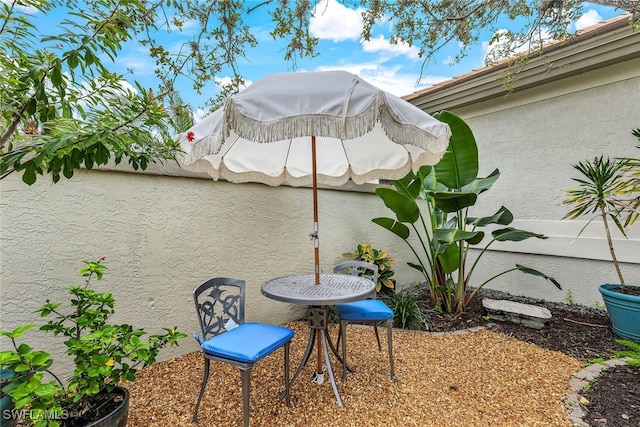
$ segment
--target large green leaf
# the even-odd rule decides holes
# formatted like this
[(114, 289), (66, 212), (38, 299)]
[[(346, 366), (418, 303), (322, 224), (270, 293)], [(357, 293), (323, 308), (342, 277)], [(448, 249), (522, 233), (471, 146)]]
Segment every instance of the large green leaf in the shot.
[(441, 210), (448, 213), (456, 212), (470, 206), (473, 206), (476, 202), (477, 198), (477, 194), (473, 193), (447, 192), (445, 193), (439, 192), (434, 193), (428, 193), (434, 198), (436, 206)]
[(479, 231), (465, 231), (458, 229), (438, 229), (434, 231), (434, 238), (438, 240), (440, 243), (444, 243), (451, 244), (462, 240), (466, 241), (470, 244), (476, 244), (480, 242), (484, 237), (485, 232)]
[(420, 265), (415, 263), (409, 262), (407, 262), (407, 265), (421, 272), (422, 273), (424, 273), (424, 268)]
[(443, 184), (452, 189), (461, 189), (475, 180), (478, 172), (478, 150), (475, 139), (471, 130), (467, 124), (461, 118), (450, 112), (446, 111), (442, 111), (434, 114), (435, 118), (445, 123), (449, 124), (452, 134), (449, 145), (445, 154), (439, 163), (435, 165), (435, 169), (438, 182)]
[(373, 222), (377, 224), (390, 231), (404, 240), (408, 239), (410, 233), (409, 228), (405, 225), (401, 223), (390, 218), (382, 217), (372, 219), (372, 223)]
[(500, 174), (499, 169), (495, 169), (490, 175), (484, 178), (479, 178), (475, 179), (472, 183), (464, 187), (462, 191), (469, 192), (473, 192), (479, 194), (490, 189), (495, 182), (499, 178)]
[(490, 224), (495, 224), (506, 225), (510, 224), (513, 220), (513, 215), (506, 207), (502, 206), (495, 214), (489, 217), (481, 217), (477, 218), (473, 217), (467, 217), (467, 224), (472, 224), (477, 227), (481, 227)]
[(562, 289), (560, 284), (559, 283), (555, 278), (548, 276), (545, 274), (537, 270), (524, 266), (517, 264), (516, 265), (517, 269), (525, 273), (537, 276), (542, 277), (552, 282), (558, 289)]
[(393, 211), (400, 222), (414, 223), (420, 218), (420, 211), (415, 199), (413, 199), (404, 194), (392, 189), (383, 187), (379, 187), (374, 190), (384, 202), (387, 207)]
[(438, 255), (438, 259), (446, 274), (450, 274), (457, 270), (460, 266), (460, 253), (458, 245), (454, 243), (455, 244), (447, 245), (444, 251)]
[[(398, 180), (393, 181), (393, 184), (396, 190), (410, 198), (417, 199), (420, 193), (421, 188), (422, 184), (422, 180), (419, 174), (417, 175), (410, 171), (406, 176)], [(429, 170), (432, 166), (428, 166)]]
[(495, 230), (491, 233), (495, 240), (500, 241), (520, 241), (525, 240), (532, 237), (543, 239), (547, 239), (548, 237), (544, 235), (522, 230), (509, 227), (504, 229)]

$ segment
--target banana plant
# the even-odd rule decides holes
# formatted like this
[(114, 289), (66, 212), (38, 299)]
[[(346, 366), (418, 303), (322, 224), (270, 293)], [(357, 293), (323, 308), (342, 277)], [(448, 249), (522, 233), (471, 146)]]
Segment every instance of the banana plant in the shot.
[[(464, 311), (468, 303), (484, 285), (496, 278), (512, 271), (519, 271), (545, 278), (561, 290), (560, 284), (553, 278), (532, 268), (517, 264), (512, 268), (497, 274), (480, 284), (473, 283), (474, 291), (467, 293), (472, 275), (479, 261), (493, 243), (497, 241), (520, 241), (532, 238), (547, 239), (544, 235), (508, 227), (514, 219), (512, 213), (504, 206), (491, 216), (481, 217), (472, 217), (468, 215), (469, 208), (475, 205), (480, 194), (490, 189), (500, 175), (497, 169), (485, 178), (478, 178), (478, 150), (472, 131), (462, 119), (450, 112), (443, 111), (434, 115), (438, 120), (449, 124), (452, 134), (447, 152), (437, 165), (421, 167), (417, 173), (411, 172), (403, 178), (392, 182), (393, 188), (379, 186), (375, 191), (389, 209), (395, 214), (395, 218), (379, 217), (371, 220), (404, 240), (415, 255), (418, 263), (407, 263), (422, 273), (429, 287), (432, 302), (435, 309), (447, 313)], [(479, 253), (468, 268), (470, 249), (478, 249)], [(480, 229), (490, 225), (502, 226), (488, 234)]]

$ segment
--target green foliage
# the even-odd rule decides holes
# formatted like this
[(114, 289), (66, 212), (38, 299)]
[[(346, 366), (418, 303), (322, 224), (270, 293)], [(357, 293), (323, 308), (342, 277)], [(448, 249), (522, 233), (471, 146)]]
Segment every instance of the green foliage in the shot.
[(616, 342), (621, 345), (625, 346), (628, 350), (616, 351), (614, 354), (615, 357), (622, 358), (629, 358), (626, 363), (631, 366), (640, 367), (640, 344), (629, 340), (618, 339)]
[(56, 398), (64, 392), (62, 385), (53, 380), (49, 382), (44, 382), (44, 375), (54, 361), (48, 352), (34, 350), (26, 344), (17, 344), (16, 340), (22, 336), (24, 332), (36, 326), (35, 324), (28, 324), (10, 331), (0, 331), (0, 335), (8, 337), (12, 341), (13, 350), (0, 351), (0, 367), (9, 371), (12, 375), (2, 383), (2, 392), (12, 398), (16, 411), (25, 408), (31, 409), (25, 412), (27, 422), (33, 421), (37, 427), (47, 425), (54, 427), (59, 424), (55, 421), (46, 421), (50, 418), (56, 418), (55, 414), (61, 413), (62, 408)]
[[(434, 309), (444, 312), (462, 312), (467, 304), (486, 283), (511, 271), (519, 271), (544, 278), (561, 288), (556, 280), (532, 268), (517, 264), (514, 268), (504, 271), (477, 285), (471, 293), (467, 295), (467, 287), (471, 282), (472, 273), (486, 251), (494, 242), (507, 241), (517, 242), (531, 238), (547, 239), (543, 235), (506, 226), (513, 221), (513, 214), (504, 206), (488, 217), (471, 217), (467, 209), (476, 204), (478, 197), (490, 188), (500, 175), (497, 169), (485, 178), (478, 178), (478, 151), (474, 136), (469, 127), (462, 119), (445, 110), (433, 116), (450, 125), (452, 135), (447, 152), (437, 165), (422, 167), (417, 174), (411, 172), (403, 178), (393, 182), (393, 188), (379, 187), (374, 190), (397, 218), (374, 218), (373, 222), (392, 232), (406, 242), (416, 256), (417, 263), (407, 263), (422, 273), (429, 287)], [(478, 248), (479, 252), (470, 267), (466, 265), (471, 248)], [(489, 235), (479, 229), (490, 225), (496, 226)]]
[(566, 297), (565, 295), (565, 299), (569, 304), (573, 304), (575, 303), (575, 299), (571, 290), (570, 289), (567, 293)]
[(396, 261), (390, 257), (386, 251), (379, 249), (375, 249), (372, 244), (359, 244), (354, 252), (348, 252), (341, 255), (345, 258), (361, 261), (377, 265), (378, 267), (378, 275), (376, 287), (376, 292), (380, 292), (383, 286), (390, 290), (394, 289), (395, 285), (391, 278), (395, 273), (392, 269), (392, 264)]
[[(26, 344), (17, 345), (15, 340), (35, 324), (26, 325), (11, 332), (0, 332), (12, 339), (14, 350), (0, 352), (1, 368), (13, 371), (15, 375), (2, 391), (13, 398), (17, 409), (26, 407), (50, 414), (60, 413), (63, 408), (71, 413), (82, 413), (90, 407), (91, 397), (105, 389), (109, 391), (122, 380), (133, 381), (138, 368), (153, 364), (160, 350), (167, 345), (177, 345), (179, 339), (187, 336), (175, 329), (163, 328), (164, 333), (151, 335), (144, 340), (145, 331), (126, 324), (109, 324), (109, 319), (115, 312), (115, 300), (112, 294), (98, 292), (89, 286), (92, 278), (101, 279), (106, 268), (101, 259), (95, 261), (83, 261), (86, 266), (80, 270), (81, 276), (86, 278), (84, 285), (67, 287), (70, 298), (67, 306), (48, 300), (38, 311), (43, 318), (53, 317), (39, 329), (64, 337), (67, 355), (73, 360), (75, 368), (65, 390), (60, 383), (42, 383), (43, 373), (48, 370), (53, 361), (48, 353), (33, 350)], [(57, 421), (49, 420), (49, 426), (57, 426)]]
[(606, 310), (606, 306), (601, 302), (597, 300), (593, 303), (594, 308), (601, 310)]
[(420, 306), (420, 300), (416, 294), (416, 287), (401, 290), (392, 294), (382, 295), (380, 298), (394, 311), (394, 326), (404, 329), (417, 330), (429, 330), (429, 317), (425, 314), (426, 309)]
[(587, 360), (586, 364), (589, 365), (600, 364), (604, 364), (605, 360), (604, 358), (600, 357), (596, 358), (595, 358)]
[[(124, 81), (124, 77), (109, 70), (124, 43), (130, 42), (146, 20), (150, 11), (143, 3), (106, 1), (89, 3), (83, 8), (64, 2), (36, 0), (3, 3), (0, 8), (0, 95), (3, 102), (0, 108), (0, 179), (19, 171), (25, 184), (33, 184), (39, 175), (49, 174), (55, 184), (62, 177), (71, 178), (77, 169), (105, 165), (112, 159), (118, 165), (124, 158), (134, 170), (146, 169), (149, 163), (165, 159), (174, 159), (180, 147), (173, 139), (171, 128), (172, 121), (163, 104), (163, 98), (136, 83), (133, 87)], [(45, 15), (55, 12), (57, 8), (66, 10), (66, 18), (56, 25), (57, 34), (41, 34), (32, 22), (33, 10)], [(169, 97), (165, 104), (172, 104)]]
[[(127, 1), (105, 0), (88, 2), (35, 0), (18, 0), (0, 3), (0, 97), (0, 179), (14, 172), (21, 172), (23, 181), (30, 185), (47, 172), (55, 184), (61, 177), (70, 178), (78, 168), (105, 165), (111, 158), (117, 164), (126, 158), (132, 169), (145, 169), (149, 163), (174, 158), (180, 148), (172, 137), (172, 130), (182, 131), (191, 112), (175, 99), (177, 82), (189, 82), (198, 94), (217, 78), (219, 90), (207, 103), (213, 108), (246, 84), (238, 63), (246, 59), (246, 50), (257, 46), (258, 38), (244, 20), (258, 9), (265, 9), (272, 18), (270, 36), (287, 42), (282, 56), (296, 68), (296, 59), (318, 55), (318, 40), (309, 30), (311, 16), (323, 13), (325, 5), (318, 0), (300, 2), (268, 0), (260, 2), (176, 0)], [(499, 33), (511, 41), (496, 44), (503, 48), (496, 56), (502, 59), (528, 44), (534, 52), (542, 42), (538, 35), (541, 28), (558, 39), (566, 38), (568, 22), (582, 14), (582, 1), (544, 2), (543, 7), (533, 7), (525, 0), (506, 2), (446, 1), (396, 2), (365, 1), (347, 2), (346, 6), (361, 8), (364, 41), (376, 37), (374, 27), (382, 20), (393, 23), (390, 43), (405, 43), (416, 47), (424, 60), (421, 71), (441, 48), (457, 40), (461, 50), (454, 60), (460, 60), (470, 46), (478, 42), (481, 32), (501, 29), (501, 18), (515, 19), (522, 16), (529, 23), (518, 33)], [(133, 43), (146, 49), (155, 63), (154, 72), (159, 81), (158, 88), (144, 88), (139, 83), (125, 84), (125, 76), (112, 71), (124, 44)], [(43, 33), (32, 23), (35, 14), (56, 17), (55, 33)], [(160, 32), (179, 32), (172, 47), (160, 45), (154, 35)], [(182, 33), (188, 25), (190, 37)]]
[[(626, 158), (612, 159), (608, 157), (600, 156), (591, 161), (580, 162), (572, 166), (581, 174), (581, 178), (571, 178), (578, 183), (578, 188), (565, 190), (566, 197), (562, 204), (573, 206), (564, 218), (575, 219), (586, 216), (591, 216), (588, 222), (580, 231), (579, 236), (594, 219), (600, 219), (603, 224), (611, 257), (622, 286), (624, 289), (625, 281), (615, 251), (609, 225), (609, 221), (613, 222), (619, 231), (626, 237), (626, 229), (634, 224), (640, 213), (640, 158)], [(635, 130), (631, 133), (640, 140), (640, 130)]]
[[(623, 224), (625, 228), (631, 227), (637, 220), (640, 216), (640, 158), (627, 157), (619, 160), (624, 162), (623, 171), (626, 175), (626, 179), (629, 186), (628, 188), (630, 197), (628, 203), (622, 213)], [(640, 128), (632, 131), (632, 135), (636, 137), (640, 142)], [(640, 145), (635, 147), (640, 149)], [(640, 25), (640, 20), (638, 22)]]

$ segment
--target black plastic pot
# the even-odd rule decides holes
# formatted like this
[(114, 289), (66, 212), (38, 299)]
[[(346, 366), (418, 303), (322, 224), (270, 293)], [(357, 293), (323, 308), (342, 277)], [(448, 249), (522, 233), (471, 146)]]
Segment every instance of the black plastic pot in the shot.
[[(0, 391), (0, 427), (14, 427), (17, 423), (17, 419), (12, 411), (15, 406), (11, 397), (6, 395)], [(9, 379), (13, 376), (13, 372), (3, 368), (0, 372), (0, 389), (5, 386)]]
[(122, 387), (117, 387), (111, 392), (114, 393), (121, 394), (122, 400), (117, 408), (101, 419), (87, 424), (86, 427), (126, 427), (128, 415), (129, 397), (129, 393), (127, 389)]

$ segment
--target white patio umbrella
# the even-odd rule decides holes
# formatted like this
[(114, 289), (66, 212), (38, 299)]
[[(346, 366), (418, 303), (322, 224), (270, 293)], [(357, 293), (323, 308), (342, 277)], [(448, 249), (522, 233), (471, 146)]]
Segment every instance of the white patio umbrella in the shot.
[(179, 140), (185, 153), (179, 160), (184, 168), (196, 172), (206, 172), (215, 180), (222, 178), (231, 182), (257, 182), (275, 186), (286, 184), (294, 186), (312, 186), (314, 202), (314, 237), (316, 281), (319, 285), (319, 254), (317, 208), (317, 184), (340, 186), (350, 179), (358, 185), (376, 179), (398, 179), (424, 165), (435, 164), (441, 159), (447, 147), (451, 133), (448, 126), (406, 101), (379, 89), (353, 74), (343, 71), (284, 73), (269, 75), (228, 99), (222, 107), (179, 136)]
[(350, 179), (358, 185), (376, 179), (398, 179), (424, 165), (435, 164), (441, 159), (448, 145), (451, 132), (447, 124), (442, 123), (408, 102), (381, 90), (352, 74), (344, 71), (325, 71), (327, 72), (282, 73), (267, 76), (226, 100), (224, 105), (178, 137), (185, 154), (178, 159), (184, 168), (196, 172), (207, 172), (214, 180), (223, 179), (233, 182), (257, 182), (273, 185), (312, 186), (314, 222), (312, 237), (314, 242), (316, 284), (320, 284), (317, 188), (318, 184), (337, 186), (344, 184)]

